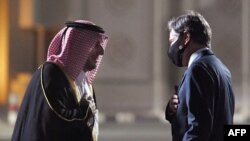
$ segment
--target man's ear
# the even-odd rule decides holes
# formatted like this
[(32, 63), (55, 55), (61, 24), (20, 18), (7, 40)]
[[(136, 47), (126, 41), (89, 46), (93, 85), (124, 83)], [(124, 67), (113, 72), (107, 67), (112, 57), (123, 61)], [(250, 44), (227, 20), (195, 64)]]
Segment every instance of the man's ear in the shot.
[(186, 31), (184, 31), (184, 38), (183, 36), (184, 40), (183, 38), (184, 42), (184, 46), (188, 44), (190, 41), (191, 40), (190, 33)]
[(184, 31), (183, 36), (181, 40), (181, 45), (180, 43), (179, 49), (181, 49), (185, 47), (186, 47), (186, 46), (190, 41), (191, 37), (190, 39), (190, 33), (186, 31)]

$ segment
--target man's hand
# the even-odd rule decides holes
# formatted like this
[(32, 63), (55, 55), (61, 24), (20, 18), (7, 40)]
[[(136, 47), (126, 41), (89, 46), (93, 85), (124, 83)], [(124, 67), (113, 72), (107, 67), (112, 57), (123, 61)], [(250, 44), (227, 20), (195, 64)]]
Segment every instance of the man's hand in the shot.
[(96, 105), (93, 98), (94, 97), (88, 96), (87, 99), (89, 103), (89, 107), (91, 108), (93, 113), (97, 112), (96, 111)]
[(169, 101), (169, 109), (170, 111), (168, 112), (175, 113), (176, 113), (178, 107), (179, 99), (178, 101), (178, 96), (179, 95), (176, 94), (172, 95), (171, 99)]
[(165, 114), (166, 121), (167, 120), (171, 123), (173, 120), (173, 116), (176, 114), (178, 106), (179, 101), (177, 92), (178, 88), (178, 86), (173, 87), (175, 88), (175, 92), (174, 93), (168, 102), (168, 103), (166, 107)]
[(175, 91), (174, 96), (173, 94), (170, 100), (169, 101), (168, 109), (169, 107), (168, 111), (172, 114), (175, 114), (177, 110), (179, 101), (178, 99), (177, 90), (178, 92), (178, 87), (176, 84), (174, 87)]

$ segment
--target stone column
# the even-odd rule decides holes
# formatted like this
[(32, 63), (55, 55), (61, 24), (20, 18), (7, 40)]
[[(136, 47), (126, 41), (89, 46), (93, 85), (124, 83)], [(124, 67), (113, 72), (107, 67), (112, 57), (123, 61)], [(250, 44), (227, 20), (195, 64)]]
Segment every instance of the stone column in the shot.
[(165, 49), (164, 45), (165, 41), (162, 40), (169, 40), (163, 36), (163, 35), (168, 33), (166, 21), (163, 19), (167, 18), (165, 12), (166, 14), (166, 5), (167, 5), (166, 1), (162, 0), (156, 0), (155, 2), (154, 0), (153, 13), (154, 11), (153, 18), (153, 68), (153, 114), (159, 118), (164, 120), (164, 110), (163, 112), (166, 103), (165, 98), (166, 100), (166, 89), (168, 89), (167, 81), (165, 77), (164, 76), (169, 72), (163, 71), (165, 67), (166, 63), (163, 59), (164, 58), (162, 57), (167, 55), (167, 46)]

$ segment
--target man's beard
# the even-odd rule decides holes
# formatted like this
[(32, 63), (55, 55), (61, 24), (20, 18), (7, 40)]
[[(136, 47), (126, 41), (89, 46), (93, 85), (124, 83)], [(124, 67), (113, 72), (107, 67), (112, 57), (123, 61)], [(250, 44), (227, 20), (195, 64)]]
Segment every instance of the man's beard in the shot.
[(96, 67), (96, 63), (91, 63), (90, 60), (88, 60), (85, 65), (83, 69), (85, 72), (94, 70)]

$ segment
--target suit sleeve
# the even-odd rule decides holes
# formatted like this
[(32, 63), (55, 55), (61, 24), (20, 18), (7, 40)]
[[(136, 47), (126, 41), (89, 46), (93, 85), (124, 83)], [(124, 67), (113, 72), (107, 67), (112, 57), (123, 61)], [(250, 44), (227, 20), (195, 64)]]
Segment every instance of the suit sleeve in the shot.
[(168, 103), (165, 110), (165, 119), (169, 121), (171, 124), (172, 122), (172, 121), (175, 115), (176, 114), (170, 111), (169, 102)]
[(200, 65), (195, 65), (189, 70), (191, 71), (189, 76), (184, 80), (188, 82), (184, 83), (189, 86), (186, 87), (190, 89), (186, 91), (187, 97), (186, 101), (188, 109), (188, 127), (189, 127), (187, 131), (184, 135), (183, 140), (188, 141), (190, 140), (195, 141), (204, 141), (209, 140), (209, 137), (211, 133), (213, 121), (213, 115), (215, 88), (215, 83), (213, 74), (210, 72), (204, 67)]

